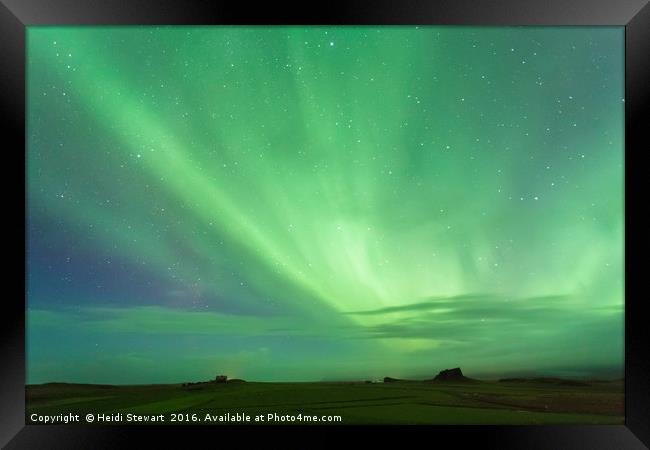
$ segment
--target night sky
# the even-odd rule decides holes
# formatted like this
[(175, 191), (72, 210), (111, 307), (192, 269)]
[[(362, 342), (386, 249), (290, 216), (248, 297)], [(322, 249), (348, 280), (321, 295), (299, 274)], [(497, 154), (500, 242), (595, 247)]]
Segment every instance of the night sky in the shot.
[(250, 380), (324, 380), (432, 376), (444, 368), (460, 366), (469, 377), (530, 373), (576, 376), (623, 372), (623, 241), (624, 35), (622, 27), (531, 28), (431, 27), (29, 27), (27, 51), (27, 382), (156, 383), (209, 379), (221, 373)]

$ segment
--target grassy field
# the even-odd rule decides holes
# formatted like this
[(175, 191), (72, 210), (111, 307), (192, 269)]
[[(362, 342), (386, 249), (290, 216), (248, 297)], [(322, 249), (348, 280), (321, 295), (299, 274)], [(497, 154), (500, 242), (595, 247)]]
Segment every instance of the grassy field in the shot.
[[(305, 424), (304, 415), (317, 416), (320, 424), (322, 416), (341, 416), (341, 421), (326, 423), (347, 424), (622, 424), (624, 411), (623, 381), (598, 381), (576, 386), (541, 381), (509, 382), (485, 381), (446, 383), (403, 381), (388, 383), (351, 382), (281, 383), (234, 382), (224, 383), (204, 383), (187, 386), (169, 385), (107, 386), (52, 383), (26, 386), (26, 409), (27, 423), (35, 423), (32, 415), (53, 416), (60, 414), (80, 414), (82, 424), (87, 413), (111, 414), (118, 418), (120, 424), (128, 423), (127, 413), (147, 417), (164, 414), (165, 424), (229, 424), (238, 423), (225, 420), (224, 414), (247, 414), (255, 424), (255, 417), (262, 415), (265, 423)], [(172, 414), (178, 413), (186, 420), (171, 422)], [(206, 420), (207, 413), (213, 417), (213, 421)]]

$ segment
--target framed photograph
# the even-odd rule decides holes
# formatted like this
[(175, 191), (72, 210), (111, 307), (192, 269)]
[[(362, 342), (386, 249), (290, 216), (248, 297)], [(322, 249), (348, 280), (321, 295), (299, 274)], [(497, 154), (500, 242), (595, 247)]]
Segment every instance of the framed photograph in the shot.
[(259, 432), (286, 439), (362, 431), (376, 436), (417, 431), (459, 445), (471, 444), (499, 448), (645, 448), (650, 443), (647, 338), (639, 295), (629, 295), (635, 279), (625, 243), (638, 220), (625, 198), (636, 190), (633, 158), (649, 147), (645, 129), (650, 71), (650, 9), (644, 0), (616, 4), (597, 1), (408, 3), (337, 2), (314, 8), (210, 2), (4, 1), (0, 9), (2, 110), (12, 144), (5, 146), (15, 180), (7, 190), (25, 221), (12, 240), (25, 256), (23, 294), (8, 295), (3, 339), (2, 444), (10, 448), (115, 448), (158, 439), (167, 444), (228, 432), (242, 441)]

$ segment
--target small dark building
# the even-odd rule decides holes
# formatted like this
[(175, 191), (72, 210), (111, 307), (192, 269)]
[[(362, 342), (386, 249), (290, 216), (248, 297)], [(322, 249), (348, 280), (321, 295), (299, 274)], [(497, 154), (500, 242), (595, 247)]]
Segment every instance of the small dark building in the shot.
[(215, 378), (215, 382), (218, 383), (226, 383), (227, 381), (227, 376), (225, 375), (217, 375)]

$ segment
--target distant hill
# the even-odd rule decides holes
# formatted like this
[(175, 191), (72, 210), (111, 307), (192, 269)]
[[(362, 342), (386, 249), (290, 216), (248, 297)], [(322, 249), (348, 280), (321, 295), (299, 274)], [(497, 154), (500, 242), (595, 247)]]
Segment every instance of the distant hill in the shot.
[(405, 380), (389, 377), (384, 377), (383, 382), (386, 383), (398, 382), (405, 381)]
[(102, 384), (80, 383), (56, 382), (48, 382), (40, 384), (32, 385), (26, 385), (29, 386), (39, 386), (62, 387), (78, 387), (99, 388), (112, 388), (116, 385)]
[(590, 384), (584, 381), (567, 379), (552, 377), (538, 377), (536, 378), (507, 378), (499, 379), (499, 382), (507, 383), (539, 383), (556, 385), (571, 386), (589, 386)]
[(448, 382), (452, 383), (457, 382), (477, 382), (477, 380), (464, 376), (460, 368), (453, 368), (451, 369), (446, 369), (439, 372), (433, 379), (417, 380), (409, 380), (401, 379), (390, 377), (386, 377), (383, 379), (384, 383), (407, 382), (430, 382), (441, 383)]

